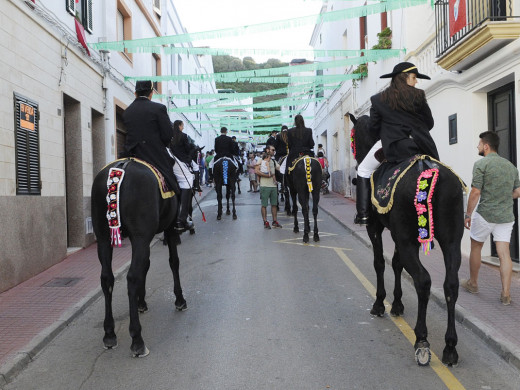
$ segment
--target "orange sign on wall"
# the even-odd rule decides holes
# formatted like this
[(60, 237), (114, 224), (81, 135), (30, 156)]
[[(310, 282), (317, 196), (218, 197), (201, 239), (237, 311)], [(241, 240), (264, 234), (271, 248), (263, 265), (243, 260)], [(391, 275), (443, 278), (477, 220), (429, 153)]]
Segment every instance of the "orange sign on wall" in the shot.
[(23, 103), (20, 103), (20, 127), (27, 130), (32, 131), (36, 130), (35, 129), (35, 116), (34, 107), (31, 106)]

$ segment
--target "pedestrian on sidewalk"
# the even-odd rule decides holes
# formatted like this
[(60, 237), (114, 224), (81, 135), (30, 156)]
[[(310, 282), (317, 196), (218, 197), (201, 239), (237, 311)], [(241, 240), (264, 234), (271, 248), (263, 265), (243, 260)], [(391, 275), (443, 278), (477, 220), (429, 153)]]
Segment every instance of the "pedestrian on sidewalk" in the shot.
[(279, 228), (283, 227), (277, 222), (277, 208), (278, 202), (277, 189), (277, 185), (275, 173), (276, 170), (280, 170), (279, 164), (275, 161), (273, 157), (275, 153), (275, 147), (271, 145), (266, 147), (265, 152), (265, 158), (262, 159), (260, 163), (255, 166), (255, 171), (260, 182), (261, 213), (264, 223), (264, 228), (271, 229), (271, 227), (267, 219), (267, 206), (270, 201), (273, 221), (272, 222), (272, 227)]
[(249, 179), (250, 185), (250, 190), (246, 191), (248, 192), (257, 192), (257, 176), (255, 170), (255, 169), (257, 162), (255, 158), (254, 153), (250, 152), (248, 157), (247, 164)]
[(488, 236), (492, 233), (500, 263), (500, 273), (502, 285), (500, 300), (504, 305), (509, 305), (511, 301), (510, 290), (512, 274), (512, 261), (510, 255), (509, 244), (515, 219), (513, 212), (513, 199), (520, 197), (520, 183), (518, 170), (512, 163), (497, 154), (500, 139), (496, 132), (488, 131), (479, 134), (478, 154), (485, 157), (475, 163), (473, 169), (472, 188), (468, 200), (467, 210), (464, 219), (465, 228), (470, 230), (471, 245), (469, 262), (470, 272), (470, 280), (461, 280), (461, 287), (472, 293), (478, 293), (478, 275), (481, 263), (481, 250)]

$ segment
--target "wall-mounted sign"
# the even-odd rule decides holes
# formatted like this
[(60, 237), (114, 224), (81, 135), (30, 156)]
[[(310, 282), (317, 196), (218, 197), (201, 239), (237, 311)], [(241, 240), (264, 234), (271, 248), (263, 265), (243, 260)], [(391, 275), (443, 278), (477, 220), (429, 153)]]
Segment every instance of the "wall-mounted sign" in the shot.
[(35, 112), (34, 108), (30, 105), (24, 103), (20, 103), (20, 127), (27, 130), (32, 131), (36, 130), (35, 129)]

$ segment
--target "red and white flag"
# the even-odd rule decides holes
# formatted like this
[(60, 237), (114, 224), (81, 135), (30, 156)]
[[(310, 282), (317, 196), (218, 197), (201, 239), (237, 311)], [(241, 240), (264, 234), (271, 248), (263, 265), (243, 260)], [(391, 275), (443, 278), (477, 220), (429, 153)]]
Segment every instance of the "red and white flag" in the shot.
[(467, 25), (466, 12), (466, 0), (449, 0), (449, 20), (450, 38), (454, 35)]

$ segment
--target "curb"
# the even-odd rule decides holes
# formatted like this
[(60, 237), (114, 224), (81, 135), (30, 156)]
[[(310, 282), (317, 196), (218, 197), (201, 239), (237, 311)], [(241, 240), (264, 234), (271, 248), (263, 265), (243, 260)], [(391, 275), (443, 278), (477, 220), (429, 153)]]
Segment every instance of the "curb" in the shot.
[[(482, 339), (491, 349), (507, 362), (520, 371), (520, 349), (511, 349), (507, 341), (500, 337), (497, 337), (493, 329), (471, 314), (465, 309), (458, 304), (455, 305), (455, 315), (456, 321), (463, 325), (474, 333), (478, 337)], [(319, 208), (345, 228), (350, 233), (368, 248), (372, 248), (371, 242), (334, 215), (319, 205)], [(445, 297), (443, 291), (437, 288), (431, 288), (431, 299), (442, 308), (446, 309)], [(410, 275), (404, 269), (402, 274), (406, 280), (413, 285), (413, 281)], [(387, 264), (391, 265), (391, 258), (384, 254), (384, 259)]]

